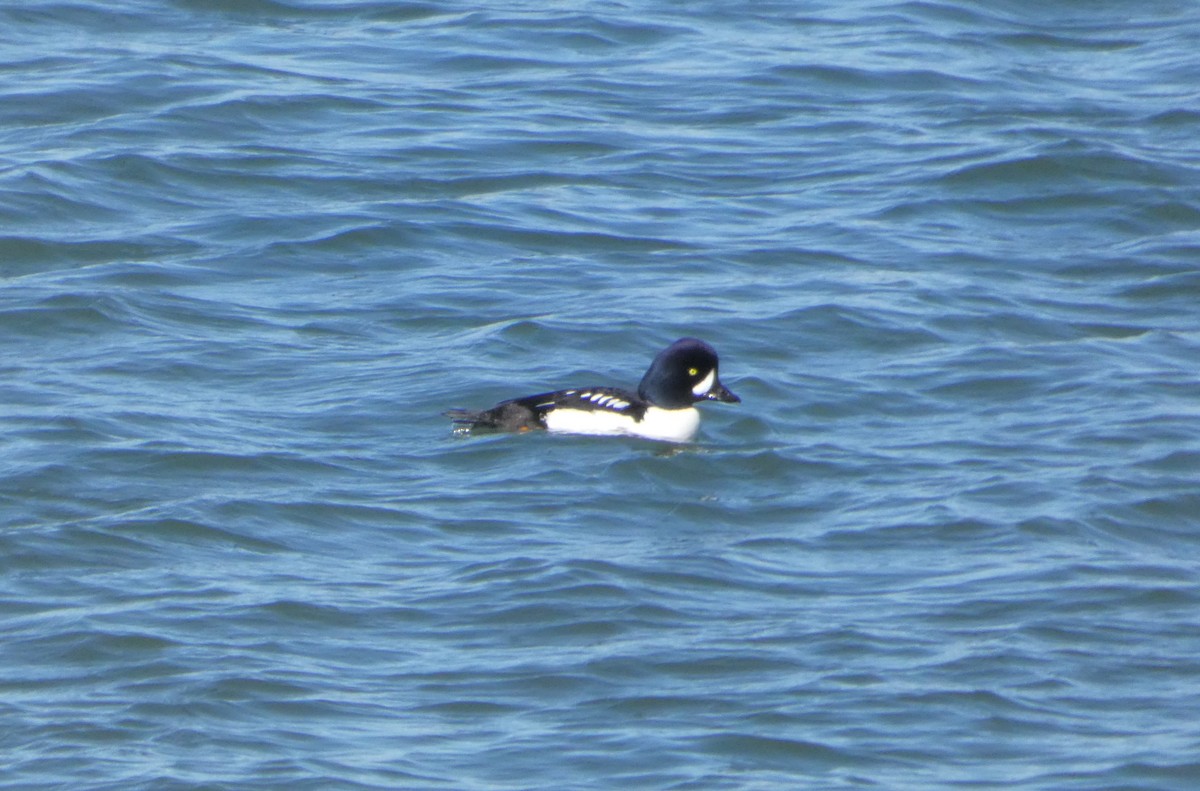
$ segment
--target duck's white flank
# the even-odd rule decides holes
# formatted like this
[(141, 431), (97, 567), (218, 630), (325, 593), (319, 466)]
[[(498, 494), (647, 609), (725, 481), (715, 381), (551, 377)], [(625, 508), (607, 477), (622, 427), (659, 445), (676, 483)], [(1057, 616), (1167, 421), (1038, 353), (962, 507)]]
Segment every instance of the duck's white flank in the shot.
[(553, 409), (547, 412), (544, 419), (548, 430), (552, 432), (603, 435), (625, 435), (672, 442), (686, 442), (694, 437), (699, 427), (700, 417), (698, 410), (693, 407), (671, 410), (652, 406), (647, 409), (642, 421), (635, 421), (631, 416), (600, 410)]

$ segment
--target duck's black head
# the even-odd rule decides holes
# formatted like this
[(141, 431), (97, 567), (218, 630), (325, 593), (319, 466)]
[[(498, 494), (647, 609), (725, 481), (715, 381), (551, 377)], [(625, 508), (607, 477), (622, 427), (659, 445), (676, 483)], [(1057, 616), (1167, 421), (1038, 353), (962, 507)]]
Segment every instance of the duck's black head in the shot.
[(718, 369), (718, 357), (714, 349), (703, 341), (693, 338), (682, 338), (672, 344), (656, 356), (638, 387), (638, 396), (654, 405), (667, 409), (682, 409), (702, 400), (713, 400), (730, 403), (740, 402), (740, 398), (727, 389), (719, 380)]

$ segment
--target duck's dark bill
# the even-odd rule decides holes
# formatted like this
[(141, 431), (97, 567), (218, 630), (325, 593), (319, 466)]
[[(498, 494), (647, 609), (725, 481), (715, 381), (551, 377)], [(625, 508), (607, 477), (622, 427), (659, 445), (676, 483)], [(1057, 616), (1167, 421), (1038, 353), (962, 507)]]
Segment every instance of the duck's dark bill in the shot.
[(705, 395), (705, 398), (726, 403), (740, 403), (741, 399), (718, 381), (714, 385)]

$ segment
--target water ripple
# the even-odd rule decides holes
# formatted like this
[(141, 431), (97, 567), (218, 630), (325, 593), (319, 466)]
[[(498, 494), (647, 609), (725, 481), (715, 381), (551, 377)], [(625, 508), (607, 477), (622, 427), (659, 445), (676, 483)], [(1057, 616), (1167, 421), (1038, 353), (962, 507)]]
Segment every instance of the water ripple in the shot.
[[(0, 593), (5, 631), (0, 737), (11, 782), (31, 787), (468, 788), (1091, 787), (1183, 788), (1194, 784), (1196, 632), (1196, 481), (1197, 238), (1194, 19), (1169, 2), (1143, 8), (924, 0), (888, 5), (605, 5), (448, 7), (369, 0), (98, 4), (83, 0), (2, 7), (0, 176)], [(631, 439), (539, 436), (456, 438), (440, 412), (581, 383), (635, 387), (653, 354), (682, 334), (712, 341), (740, 405), (703, 404), (699, 441), (677, 449)]]

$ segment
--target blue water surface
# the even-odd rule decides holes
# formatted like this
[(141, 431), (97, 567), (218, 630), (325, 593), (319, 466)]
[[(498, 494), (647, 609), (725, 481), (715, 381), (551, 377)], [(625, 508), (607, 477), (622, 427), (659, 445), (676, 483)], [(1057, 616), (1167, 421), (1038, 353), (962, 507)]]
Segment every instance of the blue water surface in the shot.
[[(145, 1), (0, 2), (0, 749), (4, 789), (792, 789), (797, 788), (1194, 789), (1200, 781), (1200, 16), (1191, 2), (629, 2)], [(456, 437), (441, 412), (570, 385), (635, 385), (656, 351), (683, 334), (712, 342), (741, 405), (706, 404), (698, 442), (679, 447), (631, 439), (549, 436)]]

